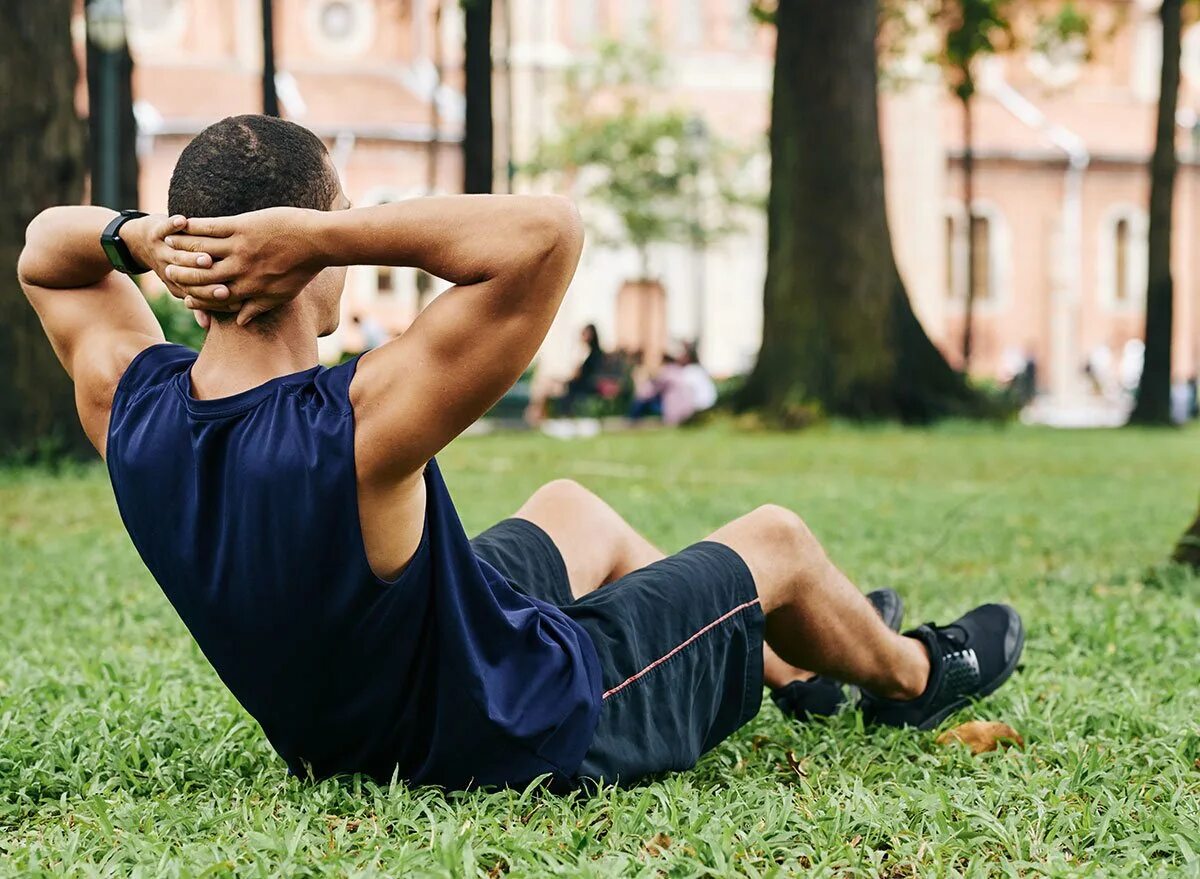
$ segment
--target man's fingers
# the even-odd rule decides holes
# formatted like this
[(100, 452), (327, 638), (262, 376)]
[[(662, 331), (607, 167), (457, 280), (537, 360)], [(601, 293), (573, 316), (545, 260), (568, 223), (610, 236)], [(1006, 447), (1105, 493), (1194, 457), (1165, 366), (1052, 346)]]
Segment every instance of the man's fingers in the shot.
[(196, 236), (181, 233), (169, 235), (166, 239), (166, 244), (173, 249), (198, 253), (207, 253), (215, 259), (221, 259), (229, 256), (232, 252), (232, 245), (228, 239)]
[(201, 310), (194, 310), (192, 313), (197, 325), (202, 329), (206, 331), (210, 328), (211, 322), (211, 316), (207, 311)]
[(201, 286), (186, 286), (181, 288), (182, 295), (198, 302), (200, 308), (206, 308), (229, 304), (241, 304), (235, 301), (230, 302), (231, 296), (227, 286), (223, 284)]
[(205, 253), (192, 253), (184, 251), (170, 250), (165, 254), (165, 260), (168, 264), (183, 267), (195, 267), (207, 269), (212, 268), (214, 261), (212, 257)]
[(236, 270), (226, 261), (218, 262), (210, 267), (193, 267), (196, 257), (189, 254), (183, 258), (192, 265), (169, 264), (165, 269), (166, 278), (177, 285), (191, 287), (203, 287), (227, 282), (236, 276)]
[(212, 301), (191, 295), (192, 291), (189, 289), (183, 299), (184, 307), (194, 311), (227, 312), (233, 313), (241, 311), (242, 303), (235, 301)]
[(264, 314), (269, 311), (274, 307), (272, 303), (262, 300), (250, 299), (245, 301), (240, 310), (236, 319), (236, 323), (240, 326), (244, 326), (258, 316)]
[(173, 215), (163, 219), (157, 227), (155, 231), (155, 237), (160, 238), (164, 238), (174, 232), (178, 232), (186, 227), (187, 219), (181, 215)]
[(202, 236), (220, 238), (227, 238), (234, 234), (236, 222), (234, 218), (188, 218), (185, 227), (187, 233), (194, 236)]

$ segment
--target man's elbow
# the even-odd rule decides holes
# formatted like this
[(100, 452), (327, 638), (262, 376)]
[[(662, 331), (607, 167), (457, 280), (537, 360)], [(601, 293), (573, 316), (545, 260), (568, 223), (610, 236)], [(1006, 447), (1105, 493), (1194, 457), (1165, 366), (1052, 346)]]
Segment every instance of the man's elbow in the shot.
[(544, 257), (554, 256), (576, 262), (582, 249), (584, 237), (584, 227), (579, 211), (572, 200), (564, 196), (552, 195), (541, 197), (539, 225)]
[(50, 242), (47, 228), (52, 222), (51, 214), (59, 208), (51, 207), (44, 210), (34, 217), (26, 227), (24, 245), (19, 256), (17, 266), (17, 277), (23, 289), (33, 286), (40, 286), (41, 267), (45, 260), (44, 253)]

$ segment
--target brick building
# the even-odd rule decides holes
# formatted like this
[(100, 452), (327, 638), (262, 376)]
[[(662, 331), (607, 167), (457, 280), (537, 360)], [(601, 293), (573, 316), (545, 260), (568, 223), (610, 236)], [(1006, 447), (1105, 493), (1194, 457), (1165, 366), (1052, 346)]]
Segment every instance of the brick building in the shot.
[[(1101, 347), (1118, 359), (1127, 339), (1140, 336), (1145, 288), (1147, 172), (1153, 137), (1160, 46), (1155, 0), (1087, 0), (1095, 34), (1090, 61), (1068, 47), (1052, 57), (1029, 51), (992, 60), (975, 104), (977, 287), (974, 372), (999, 376), (1013, 351), (1030, 354), (1038, 361), (1041, 388), (1063, 398), (1083, 393), (1082, 365)], [(366, 204), (460, 186), (461, 24), (458, 2), (430, 0), (276, 0), (279, 89), (285, 114), (325, 137), (355, 204)], [(497, 189), (503, 191), (540, 140), (554, 133), (566, 69), (587, 56), (597, 39), (653, 40), (667, 58), (666, 100), (691, 109), (722, 137), (761, 148), (763, 183), (773, 47), (771, 31), (750, 21), (744, 0), (495, 0)], [(954, 360), (961, 345), (967, 215), (962, 202), (960, 112), (917, 44), (880, 97), (890, 216), (897, 258), (918, 312), (930, 333)], [(142, 190), (145, 207), (162, 209), (169, 170), (187, 138), (221, 115), (258, 110), (261, 51), (257, 0), (125, 0), (138, 73), (135, 87), (143, 139)], [(701, 356), (716, 374), (748, 369), (759, 345), (766, 227), (761, 215), (748, 214), (743, 232), (700, 253), (683, 246), (655, 247), (651, 266), (667, 288), (666, 331), (674, 339), (701, 337)], [(1176, 375), (1192, 375), (1200, 352), (1200, 148), (1200, 25), (1185, 32), (1175, 233)], [(633, 251), (591, 243), (541, 359), (548, 372), (570, 372), (581, 324), (595, 322), (606, 340), (617, 335), (616, 290), (638, 270)], [(351, 274), (347, 313), (369, 312), (394, 331), (403, 330), (418, 308), (416, 272), (363, 267)], [(518, 172), (511, 180), (516, 191), (544, 186)], [(349, 327), (329, 348), (359, 344)]]

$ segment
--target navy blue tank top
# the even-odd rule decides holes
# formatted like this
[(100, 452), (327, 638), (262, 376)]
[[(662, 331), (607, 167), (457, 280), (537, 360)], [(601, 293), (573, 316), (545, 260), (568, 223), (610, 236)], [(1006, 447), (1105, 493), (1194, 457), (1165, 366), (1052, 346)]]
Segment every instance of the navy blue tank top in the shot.
[(121, 516), (138, 552), (222, 680), (255, 720), (294, 773), (319, 777), (348, 771), (453, 787), (524, 783), (547, 772), (562, 780), (572, 777), (593, 738), (600, 704), (600, 674), (595, 650), (587, 633), (557, 608), (515, 591), (498, 572), (473, 554), (435, 460), (425, 468), (427, 503), (423, 537), (414, 558), (394, 582), (381, 581), (369, 568), (361, 535), (354, 458), (354, 419), (348, 392), (358, 361), (284, 376), (232, 397), (203, 401), (191, 397), (190, 370), (197, 353), (179, 345), (156, 345), (140, 353), (125, 372), (114, 396), (107, 446), (107, 464)]

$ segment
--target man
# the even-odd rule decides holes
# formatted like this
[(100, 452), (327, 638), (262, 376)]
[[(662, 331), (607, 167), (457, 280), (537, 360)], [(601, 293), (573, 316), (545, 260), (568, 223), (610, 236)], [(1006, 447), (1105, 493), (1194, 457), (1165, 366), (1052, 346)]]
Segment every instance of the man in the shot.
[[(433, 456), (490, 407), (521, 374), (541, 344), (575, 269), (583, 238), (577, 214), (567, 201), (549, 197), (449, 197), (351, 210), (322, 143), (299, 125), (247, 115), (211, 125), (184, 149), (170, 183), (168, 216), (122, 217), (94, 207), (51, 208), (32, 222), (18, 269), (22, 284), (76, 389), (80, 421), (108, 466), (121, 516), (139, 553), (214, 667), (295, 773), (316, 777), (349, 771), (451, 786), (522, 784), (545, 774), (564, 786), (590, 779), (631, 782), (657, 771), (685, 768), (757, 713), (765, 678), (781, 707), (799, 716), (837, 711), (844, 681), (861, 687), (869, 722), (928, 727), (1008, 679), (1024, 645), (1021, 621), (1010, 608), (986, 604), (947, 627), (922, 626), (900, 636), (898, 598), (886, 590), (866, 600), (831, 563), (798, 516), (777, 506), (762, 506), (668, 559), (600, 500), (573, 482), (555, 481), (537, 491), (513, 517), (468, 542)], [(316, 340), (336, 328), (346, 267), (354, 263), (418, 267), (457, 285), (431, 303), (403, 336), (337, 368), (318, 366)], [(167, 344), (136, 285), (114, 269), (153, 269), (210, 327), (201, 353)]]

